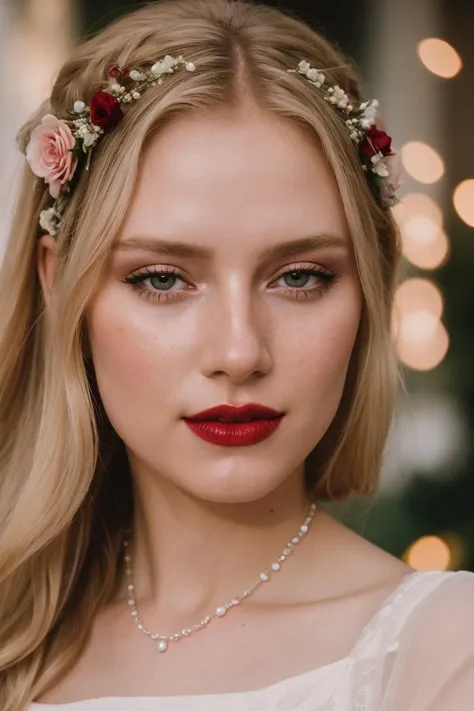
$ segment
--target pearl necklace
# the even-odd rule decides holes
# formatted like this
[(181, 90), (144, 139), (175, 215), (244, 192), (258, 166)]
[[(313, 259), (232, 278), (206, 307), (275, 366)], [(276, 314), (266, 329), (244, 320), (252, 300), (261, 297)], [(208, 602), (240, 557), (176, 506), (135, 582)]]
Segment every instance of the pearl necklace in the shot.
[(294, 548), (302, 539), (308, 531), (318, 505), (313, 502), (304, 521), (295, 537), (286, 545), (277, 561), (272, 564), (270, 570), (262, 572), (256, 582), (239, 596), (235, 597), (231, 600), (216, 608), (215, 614), (206, 616), (197, 624), (190, 628), (185, 628), (173, 635), (162, 635), (151, 632), (145, 628), (141, 620), (136, 606), (134, 585), (132, 575), (130, 550), (130, 528), (125, 529), (125, 538), (123, 543), (125, 551), (124, 557), (126, 572), (129, 581), (128, 586), (128, 605), (132, 608), (131, 615), (140, 631), (157, 641), (156, 647), (159, 652), (165, 652), (168, 648), (168, 642), (177, 642), (193, 633), (205, 628), (215, 616), (223, 617), (229, 609), (239, 604), (255, 592), (261, 584), (270, 580), (272, 573), (278, 572), (283, 564)]

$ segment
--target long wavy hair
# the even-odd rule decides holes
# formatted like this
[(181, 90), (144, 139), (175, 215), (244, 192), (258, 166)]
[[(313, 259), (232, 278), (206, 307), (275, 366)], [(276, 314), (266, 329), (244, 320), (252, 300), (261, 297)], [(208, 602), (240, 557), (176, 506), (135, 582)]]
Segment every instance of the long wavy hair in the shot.
[(111, 426), (99, 397), (92, 361), (85, 354), (84, 311), (94, 291), (134, 190), (140, 156), (150, 137), (177, 116), (240, 106), (247, 100), (296, 124), (318, 143), (335, 175), (351, 234), (363, 298), (363, 313), (339, 409), (327, 433), (306, 459), (305, 484), (320, 501), (372, 493), (376, 488), (385, 441), (389, 430), (398, 375), (391, 336), (391, 313), (399, 259), (399, 237), (390, 210), (379, 205), (369, 188), (354, 147), (340, 116), (303, 77), (288, 72), (303, 58), (324, 71), (331, 84), (338, 84), (355, 100), (363, 101), (359, 81), (350, 59), (292, 14), (244, 0), (161, 0), (124, 16), (76, 47), (55, 80), (51, 97), (19, 131), (17, 144), (24, 154), (31, 134), (46, 112), (64, 117), (76, 100), (88, 101), (105, 84), (111, 64), (137, 66), (150, 64), (169, 53), (196, 62), (197, 71), (171, 74), (163, 85), (146, 91), (115, 131), (105, 136), (95, 150), (91, 172), (79, 180), (57, 236), (56, 295), (61, 308), (46, 310), (37, 270), (38, 219), (49, 198), (48, 186), (25, 165), (0, 278), (0, 708), (4, 711), (24, 711), (32, 700), (49, 690), (76, 663), (87, 642), (95, 615), (115, 596), (123, 576), (121, 549), (124, 529), (129, 522), (133, 506), (130, 472), (124, 445)]

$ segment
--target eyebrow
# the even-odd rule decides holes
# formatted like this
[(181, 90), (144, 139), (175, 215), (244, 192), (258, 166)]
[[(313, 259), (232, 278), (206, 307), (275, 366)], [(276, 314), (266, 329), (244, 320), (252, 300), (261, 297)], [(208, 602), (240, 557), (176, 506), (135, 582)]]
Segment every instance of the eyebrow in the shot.
[[(155, 253), (187, 258), (206, 260), (212, 259), (215, 253), (211, 249), (195, 244), (157, 239), (144, 236), (135, 236), (118, 242), (113, 245), (112, 251), (144, 250)], [(336, 247), (348, 250), (349, 246), (347, 240), (339, 234), (320, 234), (312, 236), (307, 236), (271, 245), (263, 250), (262, 257), (266, 259), (277, 259), (295, 256), (312, 250), (330, 247)]]

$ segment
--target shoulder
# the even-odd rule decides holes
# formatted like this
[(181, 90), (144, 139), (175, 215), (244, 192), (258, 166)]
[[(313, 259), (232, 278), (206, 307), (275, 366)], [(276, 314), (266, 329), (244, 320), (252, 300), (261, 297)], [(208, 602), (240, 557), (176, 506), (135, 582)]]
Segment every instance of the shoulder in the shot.
[(468, 628), (474, 644), (474, 573), (467, 571), (427, 571), (414, 574), (407, 590), (405, 624), (416, 630), (420, 633), (424, 630), (429, 631), (430, 636), (439, 635), (452, 635), (454, 630), (458, 631), (460, 635)]
[[(395, 654), (390, 672), (390, 700), (394, 699), (393, 708), (420, 708), (436, 711), (451, 708), (457, 711), (471, 711), (474, 694), (474, 573), (466, 571), (444, 572), (431, 571), (415, 573), (397, 612), (401, 619), (400, 629), (394, 650)], [(416, 705), (422, 699), (423, 706)]]

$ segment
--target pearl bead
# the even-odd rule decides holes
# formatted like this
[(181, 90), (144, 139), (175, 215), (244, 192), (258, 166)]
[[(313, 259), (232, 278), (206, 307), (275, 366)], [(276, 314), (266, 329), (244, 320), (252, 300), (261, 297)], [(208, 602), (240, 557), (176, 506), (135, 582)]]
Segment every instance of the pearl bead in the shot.
[(272, 570), (276, 571), (280, 570), (281, 566), (280, 563), (273, 563), (271, 567), (272, 567)]
[(162, 639), (156, 644), (156, 648), (161, 652), (165, 652), (168, 648), (168, 644), (167, 641)]
[(292, 539), (292, 543), (294, 544), (298, 544), (300, 541), (301, 540), (297, 537), (295, 537)]
[(221, 617), (226, 614), (227, 610), (227, 608), (223, 606), (221, 606), (216, 608), (216, 614)]
[(308, 530), (308, 526), (305, 524), (303, 524), (300, 529), (302, 533), (306, 533)]
[(269, 580), (269, 576), (268, 574), (263, 572), (263, 573), (260, 574), (260, 580), (262, 580), (264, 582)]

